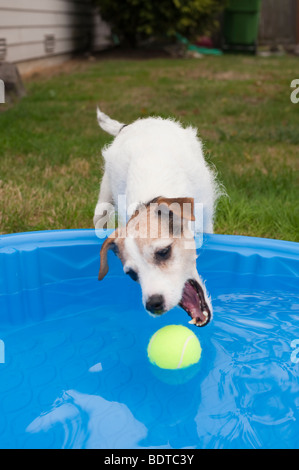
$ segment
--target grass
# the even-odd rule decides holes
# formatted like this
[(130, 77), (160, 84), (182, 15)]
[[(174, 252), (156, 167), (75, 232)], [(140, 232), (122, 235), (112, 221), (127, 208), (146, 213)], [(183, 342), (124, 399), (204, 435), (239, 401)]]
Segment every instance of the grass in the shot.
[(92, 227), (93, 210), (96, 203), (102, 166), (101, 147), (110, 141), (110, 137), (98, 128), (95, 111), (97, 103), (108, 114), (123, 122), (130, 122), (137, 118), (152, 115), (172, 116), (197, 127), (204, 144), (207, 160), (217, 168), (219, 178), (227, 190), (228, 196), (220, 200), (216, 211), (215, 232), (299, 241), (298, 183), (299, 106), (290, 102), (290, 82), (297, 77), (298, 59), (290, 56), (265, 58), (244, 56), (223, 56), (192, 60), (155, 59), (143, 61), (137, 60), (101, 59), (95, 62), (77, 61), (32, 77), (24, 82), (28, 95), (13, 107), (0, 106), (0, 150), (0, 233), (12, 233), (21, 231)]

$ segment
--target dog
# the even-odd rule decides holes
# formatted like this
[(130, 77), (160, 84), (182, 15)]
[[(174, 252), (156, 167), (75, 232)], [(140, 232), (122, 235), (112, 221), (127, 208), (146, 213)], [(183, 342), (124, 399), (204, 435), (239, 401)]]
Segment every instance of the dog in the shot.
[(188, 323), (201, 327), (207, 325), (212, 317), (212, 304), (204, 283), (196, 268), (196, 247), (192, 225), (196, 220), (193, 209), (197, 203), (202, 209), (202, 231), (208, 233), (213, 233), (213, 221), (216, 202), (221, 193), (221, 188), (216, 179), (216, 172), (204, 160), (202, 144), (197, 135), (197, 130), (192, 127), (185, 128), (176, 120), (157, 117), (142, 118), (130, 124), (124, 124), (110, 118), (98, 108), (97, 113), (98, 123), (103, 130), (115, 137), (111, 144), (104, 147), (102, 154), (105, 162), (104, 171), (94, 215), (94, 224), (96, 229), (107, 228), (107, 224), (116, 217), (115, 211), (122, 216), (118, 228), (104, 241), (100, 253), (99, 281), (103, 279), (108, 271), (107, 253), (110, 248), (121, 260), (124, 272), (141, 285), (143, 304), (148, 313), (155, 316), (163, 314), (178, 305), (182, 307), (192, 319)]

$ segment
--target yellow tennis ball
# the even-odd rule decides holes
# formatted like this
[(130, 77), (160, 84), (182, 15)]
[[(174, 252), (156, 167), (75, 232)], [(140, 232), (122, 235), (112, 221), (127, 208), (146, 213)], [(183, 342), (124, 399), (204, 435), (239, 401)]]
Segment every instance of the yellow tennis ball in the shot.
[(185, 368), (197, 363), (201, 356), (201, 346), (195, 334), (187, 327), (180, 325), (169, 325), (160, 329), (152, 336), (148, 345), (147, 351), (149, 359), (152, 363), (163, 369), (180, 369)]

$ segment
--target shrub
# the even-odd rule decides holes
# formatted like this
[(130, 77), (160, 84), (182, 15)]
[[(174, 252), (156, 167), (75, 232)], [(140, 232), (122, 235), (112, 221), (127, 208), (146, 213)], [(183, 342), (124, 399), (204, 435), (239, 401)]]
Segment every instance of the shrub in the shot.
[(96, 4), (99, 5), (101, 16), (110, 26), (113, 34), (117, 35), (121, 43), (133, 46), (137, 45), (138, 40), (150, 37), (175, 37), (176, 32), (186, 36), (190, 39), (194, 36), (211, 32), (216, 25), (215, 17), (223, 8), (226, 2), (222, 0), (161, 0), (157, 1), (141, 0), (95, 0)]

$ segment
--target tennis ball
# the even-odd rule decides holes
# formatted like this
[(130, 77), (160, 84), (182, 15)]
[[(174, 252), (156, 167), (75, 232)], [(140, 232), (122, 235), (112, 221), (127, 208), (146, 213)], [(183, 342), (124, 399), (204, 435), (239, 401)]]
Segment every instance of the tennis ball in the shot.
[(152, 336), (148, 345), (147, 351), (150, 362), (163, 369), (182, 369), (197, 363), (201, 356), (201, 346), (195, 334), (188, 328), (181, 325), (169, 325), (160, 329)]

